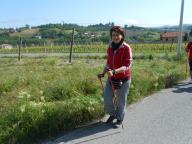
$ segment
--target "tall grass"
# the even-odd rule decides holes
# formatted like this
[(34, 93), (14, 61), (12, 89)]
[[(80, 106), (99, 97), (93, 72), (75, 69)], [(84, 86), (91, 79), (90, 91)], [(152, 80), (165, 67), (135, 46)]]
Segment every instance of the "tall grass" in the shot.
[(177, 83), (177, 82), (182, 80), (185, 79), (187, 74), (185, 70), (185, 62), (182, 62), (171, 60), (172, 61), (160, 59), (146, 60), (145, 58), (145, 62), (143, 62), (143, 58), (142, 60), (138, 60), (133, 64), (132, 81), (131, 87), (130, 90), (130, 94), (128, 100), (129, 103), (135, 102), (144, 97), (158, 90), (170, 87)]
[[(50, 57), (52, 58), (34, 59), (25, 58), (20, 62), (13, 59), (5, 58), (0, 60), (0, 129), (0, 143), (38, 143), (38, 139), (52, 136), (61, 131), (65, 131), (77, 127), (82, 124), (91, 121), (102, 118), (104, 115), (102, 91), (100, 84), (96, 77), (97, 73), (101, 71), (105, 63), (104, 59), (82, 60), (84, 59), (74, 61), (74, 63), (70, 64), (65, 60), (60, 58)], [(186, 74), (184, 70), (185, 63), (177, 61), (173, 58), (165, 59), (154, 58), (152, 59), (137, 59), (133, 61), (132, 82), (130, 92), (128, 99), (129, 103), (135, 102), (151, 93), (160, 89), (168, 87), (185, 78)]]

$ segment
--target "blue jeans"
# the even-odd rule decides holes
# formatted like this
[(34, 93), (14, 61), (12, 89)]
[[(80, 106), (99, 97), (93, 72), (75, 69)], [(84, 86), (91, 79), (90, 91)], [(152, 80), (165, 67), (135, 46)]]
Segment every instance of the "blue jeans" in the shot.
[(117, 101), (117, 110), (114, 104), (113, 97), (114, 99), (114, 92), (113, 92), (110, 80), (109, 79), (106, 83), (106, 84), (104, 92), (104, 106), (105, 110), (109, 115), (114, 116), (118, 119), (122, 121), (123, 121), (126, 109), (127, 97), (129, 92), (129, 88), (131, 83), (131, 80), (129, 80), (123, 83), (122, 87), (119, 89), (115, 90), (115, 95), (116, 95), (118, 100)]

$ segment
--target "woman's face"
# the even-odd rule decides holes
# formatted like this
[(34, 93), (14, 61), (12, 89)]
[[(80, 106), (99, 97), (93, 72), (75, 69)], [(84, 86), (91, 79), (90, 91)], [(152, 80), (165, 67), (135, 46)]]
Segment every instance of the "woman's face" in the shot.
[(123, 36), (120, 34), (116, 32), (112, 32), (112, 42), (117, 43), (118, 43), (122, 40)]

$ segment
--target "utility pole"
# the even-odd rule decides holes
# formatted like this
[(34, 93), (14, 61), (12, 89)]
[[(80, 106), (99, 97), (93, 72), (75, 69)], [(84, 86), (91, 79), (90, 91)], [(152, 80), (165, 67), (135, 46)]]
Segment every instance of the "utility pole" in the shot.
[(181, 0), (181, 7), (180, 18), (179, 31), (178, 38), (177, 53), (177, 57), (180, 58), (181, 52), (182, 38), (183, 24), (183, 18), (184, 4), (184, 0)]

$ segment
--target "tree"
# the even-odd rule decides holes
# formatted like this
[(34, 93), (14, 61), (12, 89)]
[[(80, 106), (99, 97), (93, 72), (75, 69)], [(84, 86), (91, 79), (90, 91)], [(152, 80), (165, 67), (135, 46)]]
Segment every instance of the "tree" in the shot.
[(25, 28), (30, 29), (30, 25), (26, 24), (25, 27)]
[(191, 30), (189, 34), (190, 37), (192, 37), (192, 27)]
[(189, 39), (188, 33), (185, 33), (183, 40), (186, 41)]
[(128, 29), (128, 25), (126, 23), (124, 26), (125, 29)]

